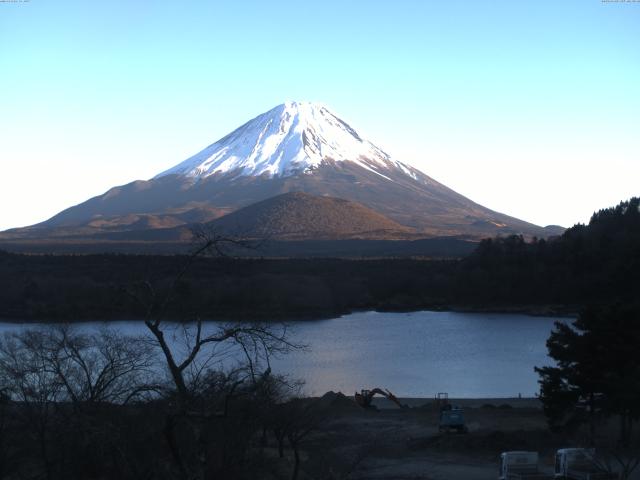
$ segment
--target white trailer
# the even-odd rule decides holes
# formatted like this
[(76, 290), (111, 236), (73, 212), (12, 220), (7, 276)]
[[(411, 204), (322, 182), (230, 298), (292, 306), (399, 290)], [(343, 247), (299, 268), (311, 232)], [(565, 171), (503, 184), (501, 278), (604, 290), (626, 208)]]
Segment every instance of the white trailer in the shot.
[(512, 451), (508, 452), (503, 452), (500, 456), (499, 475), (497, 480), (552, 480), (554, 475), (546, 474), (540, 472), (538, 462), (539, 460), (537, 452), (523, 451)]
[(606, 471), (595, 459), (595, 449), (579, 448), (563, 448), (556, 451), (555, 462), (554, 477), (559, 480), (614, 480), (618, 479), (618, 474)]

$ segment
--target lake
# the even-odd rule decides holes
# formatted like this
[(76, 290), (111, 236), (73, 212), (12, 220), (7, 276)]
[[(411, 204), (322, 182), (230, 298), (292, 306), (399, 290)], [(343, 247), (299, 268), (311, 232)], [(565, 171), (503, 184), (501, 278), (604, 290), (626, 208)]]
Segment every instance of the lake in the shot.
[[(537, 376), (532, 367), (553, 364), (547, 353), (545, 343), (555, 321), (567, 321), (567, 319), (510, 314), (444, 312), (422, 311), (406, 313), (361, 312), (333, 319), (290, 323), (291, 339), (308, 346), (307, 351), (297, 351), (271, 362), (274, 371), (305, 380), (305, 394), (320, 395), (330, 390), (341, 391), (348, 395), (363, 388), (381, 387), (403, 397), (432, 397), (438, 392), (448, 392), (451, 398), (478, 398), (532, 396), (538, 391)], [(111, 327), (132, 335), (146, 333), (141, 321), (110, 323)], [(0, 333), (22, 329), (29, 325), (1, 323)], [(93, 329), (105, 325), (100, 322), (82, 322), (80, 328)]]

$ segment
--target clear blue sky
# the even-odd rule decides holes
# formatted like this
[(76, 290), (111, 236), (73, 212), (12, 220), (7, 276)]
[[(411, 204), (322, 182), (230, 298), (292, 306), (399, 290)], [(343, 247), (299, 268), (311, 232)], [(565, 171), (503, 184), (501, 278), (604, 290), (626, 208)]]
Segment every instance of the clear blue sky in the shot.
[(32, 0), (20, 3), (0, 3), (0, 229), (35, 223), (113, 186), (141, 178), (149, 178), (208, 145), (252, 117), (287, 100), (319, 100), (397, 158), (413, 164), (431, 176), (484, 205), (539, 224), (570, 224), (588, 219), (592, 211), (640, 193), (640, 2), (566, 1), (270, 1), (65, 1)]

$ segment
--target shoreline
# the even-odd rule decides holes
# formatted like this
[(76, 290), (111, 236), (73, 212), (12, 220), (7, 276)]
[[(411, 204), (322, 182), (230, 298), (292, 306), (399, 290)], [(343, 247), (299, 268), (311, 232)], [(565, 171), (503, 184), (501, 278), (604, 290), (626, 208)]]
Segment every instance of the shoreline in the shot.
[[(524, 305), (485, 307), (480, 306), (450, 305), (438, 305), (415, 309), (387, 308), (356, 309), (340, 312), (333, 311), (325, 314), (293, 316), (281, 316), (277, 318), (266, 318), (262, 316), (248, 317), (244, 319), (230, 316), (213, 319), (204, 319), (203, 322), (223, 322), (274, 323), (307, 322), (330, 320), (354, 314), (371, 312), (382, 313), (409, 313), (432, 312), (443, 312), (481, 314), (515, 314), (536, 317), (546, 317), (573, 318), (577, 317), (580, 309), (576, 306), (550, 305)], [(22, 318), (14, 316), (6, 317), (0, 316), (0, 323), (11, 324), (66, 324), (96, 322), (115, 323), (133, 321), (144, 321), (142, 317), (113, 318), (77, 319), (59, 318), (47, 320), (40, 318), (26, 317)], [(186, 320), (182, 319), (167, 318), (163, 320), (172, 323), (193, 323), (193, 319)]]
[[(538, 397), (482, 397), (478, 398), (449, 398), (449, 404), (460, 406), (464, 409), (470, 408), (473, 409), (498, 409), (502, 410), (519, 408), (536, 409), (542, 409), (542, 403)], [(432, 397), (398, 397), (399, 402), (413, 408), (417, 409), (436, 408), (436, 400)], [(386, 398), (382, 397), (374, 397), (372, 404), (380, 409), (394, 409), (399, 410), (398, 406)], [(353, 396), (345, 395), (349, 398), (353, 398)]]

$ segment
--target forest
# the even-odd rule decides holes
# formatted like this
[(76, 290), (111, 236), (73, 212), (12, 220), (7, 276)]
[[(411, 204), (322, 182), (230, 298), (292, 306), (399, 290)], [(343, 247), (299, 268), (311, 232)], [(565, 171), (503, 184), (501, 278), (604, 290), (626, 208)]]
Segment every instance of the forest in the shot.
[(639, 198), (594, 213), (588, 225), (577, 224), (558, 238), (526, 240), (520, 235), (483, 240), (469, 256), (455, 259), (393, 258), (355, 259), (327, 258), (247, 258), (217, 255), (201, 256), (191, 263), (189, 255), (28, 255), (0, 252), (0, 319), (33, 321), (74, 321), (100, 319), (143, 319), (144, 311), (127, 292), (135, 285), (150, 284), (159, 292), (169, 288), (177, 274), (189, 263), (189, 270), (181, 278), (165, 315), (174, 320), (193, 320), (196, 316), (210, 319), (279, 320), (325, 318), (358, 310), (388, 310), (449, 309), (511, 311), (538, 313), (575, 313), (586, 303), (636, 302), (636, 287), (640, 282), (640, 225)]

